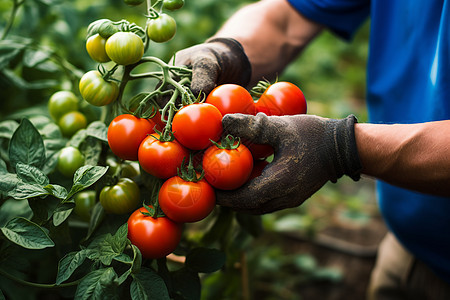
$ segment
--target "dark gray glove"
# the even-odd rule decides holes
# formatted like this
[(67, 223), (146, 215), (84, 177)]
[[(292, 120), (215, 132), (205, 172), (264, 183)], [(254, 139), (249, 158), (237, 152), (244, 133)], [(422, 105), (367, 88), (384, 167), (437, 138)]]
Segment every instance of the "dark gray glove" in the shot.
[(328, 181), (335, 182), (344, 175), (348, 175), (355, 181), (359, 180), (361, 167), (357, 151), (354, 133), (354, 125), (357, 119), (352, 115), (342, 120), (328, 119), (311, 115), (279, 116), (267, 116), (261, 113), (255, 116), (239, 114), (229, 114), (224, 116), (223, 121), (224, 131), (233, 135), (247, 139), (258, 144), (270, 144), (274, 149), (274, 160), (264, 169), (262, 174), (235, 191), (217, 191), (217, 201), (219, 205), (230, 207), (235, 210), (255, 214), (263, 214), (286, 208), (297, 207), (318, 190)]
[(203, 91), (207, 96), (211, 90), (218, 85), (228, 83), (234, 83), (245, 87), (249, 82), (251, 75), (251, 65), (240, 43), (233, 39), (229, 38), (213, 38), (202, 44), (196, 45), (182, 50), (176, 53), (174, 64), (187, 66), (192, 68), (193, 73), (192, 77), (191, 88), (192, 92), (196, 95)]

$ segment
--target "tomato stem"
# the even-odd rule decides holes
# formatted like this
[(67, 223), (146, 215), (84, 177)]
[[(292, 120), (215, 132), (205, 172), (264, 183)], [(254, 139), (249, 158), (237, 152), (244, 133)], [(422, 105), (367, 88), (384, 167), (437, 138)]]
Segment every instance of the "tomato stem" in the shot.
[(16, 277), (7, 272), (2, 269), (0, 269), (0, 275), (1, 275), (20, 284), (31, 287), (38, 288), (44, 288), (51, 289), (64, 288), (78, 285), (81, 281), (81, 279), (70, 282), (57, 285), (58, 284), (46, 284), (30, 282)]

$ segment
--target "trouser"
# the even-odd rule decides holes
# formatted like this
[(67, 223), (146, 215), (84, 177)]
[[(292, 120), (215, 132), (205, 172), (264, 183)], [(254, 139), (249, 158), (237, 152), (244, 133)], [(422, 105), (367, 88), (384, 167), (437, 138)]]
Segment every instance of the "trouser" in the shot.
[(381, 243), (378, 252), (377, 260), (370, 281), (367, 294), (369, 300), (397, 300), (401, 299), (408, 300), (446, 300), (450, 299), (450, 285), (439, 278), (423, 263), (410, 254), (397, 240), (391, 233), (388, 233)]

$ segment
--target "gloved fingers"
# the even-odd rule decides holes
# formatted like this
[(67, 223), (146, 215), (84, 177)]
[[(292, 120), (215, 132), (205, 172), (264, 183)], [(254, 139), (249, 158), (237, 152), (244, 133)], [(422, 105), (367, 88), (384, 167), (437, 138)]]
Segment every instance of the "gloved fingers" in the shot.
[(228, 114), (223, 117), (222, 121), (224, 132), (247, 140), (252, 143), (259, 144), (268, 144), (274, 147), (276, 147), (279, 142), (280, 136), (287, 127), (288, 125), (281, 117), (269, 117), (262, 113), (258, 113), (256, 116), (241, 114)]
[(205, 58), (206, 59), (196, 60), (192, 65), (192, 72), (191, 91), (195, 94), (193, 95), (198, 95), (203, 92), (207, 96), (215, 87), (219, 76), (220, 68), (219, 64), (216, 61)]

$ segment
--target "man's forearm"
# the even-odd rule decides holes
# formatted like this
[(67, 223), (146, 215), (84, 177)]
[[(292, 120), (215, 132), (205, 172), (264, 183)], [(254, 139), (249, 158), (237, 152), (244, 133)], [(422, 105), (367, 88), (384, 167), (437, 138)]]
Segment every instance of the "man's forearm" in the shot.
[(321, 26), (307, 19), (294, 10), (286, 0), (264, 0), (247, 6), (241, 9), (232, 16), (222, 27), (216, 34), (215, 37), (231, 37), (239, 41), (243, 46), (252, 66), (252, 84), (263, 78), (272, 79), (282, 71), (298, 54), (321, 30)]
[(362, 173), (382, 180), (395, 185), (421, 192), (445, 196), (450, 196), (450, 121), (443, 121), (415, 124), (398, 124), (392, 125), (370, 124), (355, 124), (355, 130), (356, 140), (359, 154), (363, 168)]

